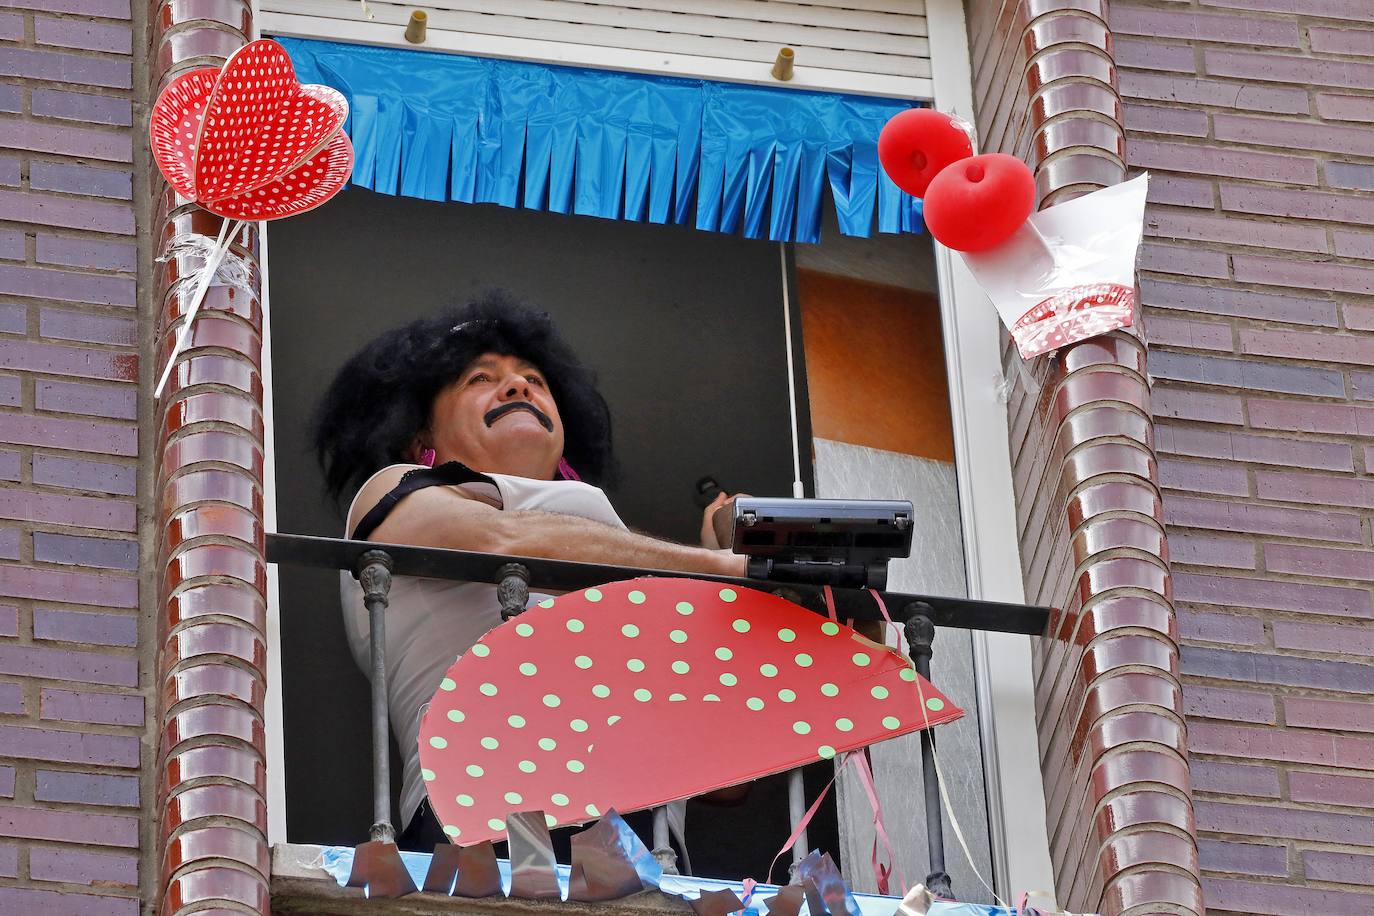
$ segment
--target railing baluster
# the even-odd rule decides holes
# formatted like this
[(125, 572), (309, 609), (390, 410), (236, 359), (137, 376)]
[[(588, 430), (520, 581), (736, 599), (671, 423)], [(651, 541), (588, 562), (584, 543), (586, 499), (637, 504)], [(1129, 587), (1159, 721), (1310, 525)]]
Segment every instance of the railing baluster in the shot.
[(394, 843), (395, 831), (390, 819), (390, 743), (387, 676), (385, 653), (385, 611), (389, 604), (388, 595), (391, 584), (393, 563), (389, 554), (381, 550), (368, 550), (359, 558), (357, 572), (369, 617), (370, 633), (372, 745), (374, 821), (370, 832), (371, 840)]
[(653, 809), (653, 848), (652, 853), (665, 874), (678, 874), (676, 851), (671, 847), (668, 808), (666, 805)]
[[(790, 832), (795, 832), (805, 816), (806, 806), (804, 787), (803, 772), (801, 768), (795, 768), (788, 772), (788, 801)], [(802, 860), (810, 852), (806, 829), (802, 829), (792, 849), (792, 864), (789, 871), (790, 877), (795, 878), (797, 868)]]
[[(935, 763), (935, 741), (932, 729), (926, 728), (920, 732), (925, 812), (930, 872), (924, 882), (930, 891), (940, 897), (953, 899), (952, 882), (945, 868), (941, 798), (938, 773)], [(906, 608), (912, 615), (907, 620), (904, 627), (910, 654), (918, 675), (929, 682), (935, 625), (931, 617), (932, 609), (923, 602), (913, 602)]]

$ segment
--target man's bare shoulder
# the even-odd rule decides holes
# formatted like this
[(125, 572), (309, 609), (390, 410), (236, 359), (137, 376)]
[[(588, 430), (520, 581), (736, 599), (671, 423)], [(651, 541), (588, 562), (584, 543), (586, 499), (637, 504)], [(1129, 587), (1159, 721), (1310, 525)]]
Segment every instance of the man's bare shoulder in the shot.
[[(365, 482), (355, 498), (349, 514), (346, 529), (350, 532), (354, 531), (358, 523), (389, 493), (398, 485), (407, 473), (425, 467), (417, 464), (399, 464), (389, 466), (377, 472)], [(429, 499), (435, 497), (474, 500), (488, 502), (480, 496), (455, 485), (430, 488), (432, 492), (418, 491), (426, 494)]]

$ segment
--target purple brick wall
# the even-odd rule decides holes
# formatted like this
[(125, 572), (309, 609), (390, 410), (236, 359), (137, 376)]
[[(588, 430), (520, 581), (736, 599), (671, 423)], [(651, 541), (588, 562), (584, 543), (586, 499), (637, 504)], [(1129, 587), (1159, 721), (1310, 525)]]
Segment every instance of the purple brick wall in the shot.
[(1203, 0), (1197, 3), (1115, 0), (1110, 21), (1119, 41), (1130, 166), (1153, 172), (1146, 241), (1159, 246), (1144, 262), (1142, 276), (1162, 486), (1174, 569), (1200, 853), (1209, 913), (1367, 913), (1374, 907), (1374, 619), (1371, 519), (1374, 515), (1374, 410), (1368, 406), (1374, 347), (1374, 118), (1374, 8), (1365, 0)]
[(0, 0), (0, 757), (0, 913), (70, 913), (137, 916), (151, 896), (142, 839), (152, 747), (145, 720), (151, 682), (152, 634), (141, 632), (139, 584), (138, 436), (137, 218), (133, 178), (137, 84), (133, 48), (146, 46), (145, 3), (135, 10), (127, 0)]

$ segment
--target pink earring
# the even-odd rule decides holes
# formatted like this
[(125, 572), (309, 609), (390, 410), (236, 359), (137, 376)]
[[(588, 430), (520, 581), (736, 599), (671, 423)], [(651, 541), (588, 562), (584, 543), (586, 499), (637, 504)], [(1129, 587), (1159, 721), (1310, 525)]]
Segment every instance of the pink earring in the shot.
[(436, 457), (436, 451), (432, 448), (427, 448), (422, 451), (420, 458), (420, 463), (427, 467), (433, 467)]
[(581, 482), (581, 478), (564, 458), (560, 457), (557, 468), (558, 472), (563, 479)]

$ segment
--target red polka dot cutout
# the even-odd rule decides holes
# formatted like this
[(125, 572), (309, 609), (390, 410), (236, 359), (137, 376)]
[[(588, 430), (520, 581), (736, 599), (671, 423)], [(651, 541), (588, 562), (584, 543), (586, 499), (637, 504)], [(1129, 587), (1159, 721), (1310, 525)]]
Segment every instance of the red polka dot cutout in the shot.
[(422, 774), (432, 806), (450, 839), (462, 845), (505, 838), (505, 821), (511, 812), (543, 810), (550, 827), (592, 821), (610, 808), (631, 812), (743, 782), (963, 716), (963, 711), (916, 673), (909, 660), (845, 627), (767, 593), (686, 579), (656, 578), (614, 583), (549, 599), (487, 634), (452, 665), (423, 716), (419, 741)]
[(325, 86), (299, 84), (285, 48), (265, 38), (248, 44), (234, 53), (221, 70), (202, 68), (178, 76), (161, 91), (150, 116), (150, 142), (156, 163), (176, 192), (220, 215), (246, 220), (275, 219), (304, 212), (327, 201), (345, 185), (352, 171), (353, 150), (342, 126), (348, 115), (348, 103), (336, 90)]

